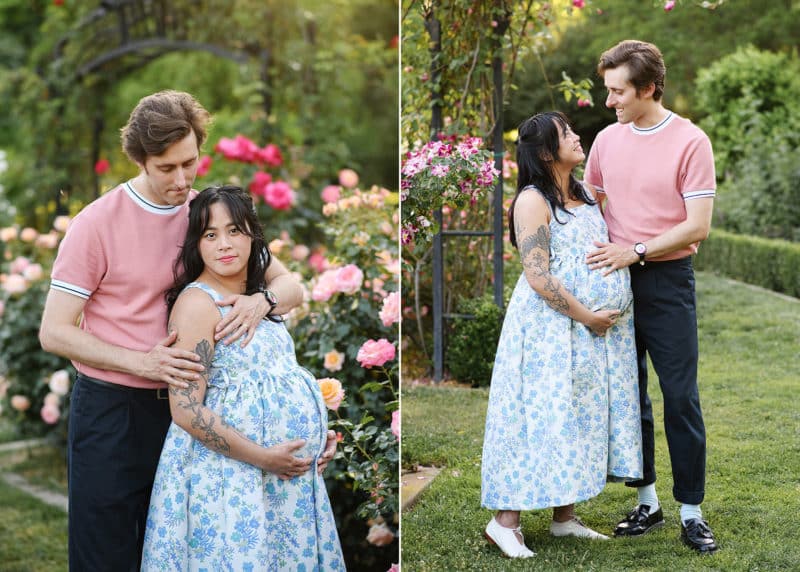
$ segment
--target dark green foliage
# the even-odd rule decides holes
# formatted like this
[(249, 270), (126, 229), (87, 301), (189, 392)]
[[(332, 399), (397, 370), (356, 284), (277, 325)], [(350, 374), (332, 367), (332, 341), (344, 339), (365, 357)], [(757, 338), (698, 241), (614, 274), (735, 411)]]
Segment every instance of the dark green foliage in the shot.
[(772, 240), (759, 237), (739, 235), (721, 230), (713, 230), (708, 239), (702, 243), (695, 259), (695, 268), (702, 270), (708, 270), (732, 278), (796, 297), (800, 297), (800, 244), (779, 240)]
[(460, 318), (455, 320), (451, 334), (448, 339), (446, 356), (448, 368), (452, 377), (459, 381), (471, 383), (474, 387), (490, 385), (497, 345), (502, 327), (503, 311), (496, 306), (491, 295), (487, 294), (480, 298), (462, 300), (458, 306), (459, 313), (474, 314), (474, 319)]

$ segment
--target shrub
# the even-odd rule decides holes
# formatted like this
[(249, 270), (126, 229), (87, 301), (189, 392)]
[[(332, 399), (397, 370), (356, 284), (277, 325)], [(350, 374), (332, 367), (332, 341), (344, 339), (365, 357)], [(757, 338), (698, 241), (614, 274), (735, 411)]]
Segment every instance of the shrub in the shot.
[(447, 366), (452, 376), (460, 381), (471, 383), (474, 387), (486, 386), (490, 384), (497, 345), (502, 327), (503, 311), (496, 306), (491, 295), (487, 294), (479, 298), (462, 300), (458, 305), (459, 312), (474, 315), (474, 318), (457, 318), (454, 323), (447, 347)]
[(742, 281), (800, 298), (800, 245), (782, 240), (773, 240), (752, 236), (739, 235), (721, 230), (715, 229), (700, 247), (695, 258), (695, 267), (699, 270), (709, 270)]

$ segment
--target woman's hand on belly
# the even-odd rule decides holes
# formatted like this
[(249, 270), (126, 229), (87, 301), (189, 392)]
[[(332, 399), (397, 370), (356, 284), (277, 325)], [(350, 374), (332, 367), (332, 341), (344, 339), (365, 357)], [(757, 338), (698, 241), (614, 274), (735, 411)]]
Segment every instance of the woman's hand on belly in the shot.
[(323, 473), (329, 463), (335, 456), (337, 445), (336, 432), (328, 429), (326, 439), (326, 445), (324, 450), (320, 456), (317, 463), (317, 470), (320, 475)]
[(264, 459), (260, 466), (265, 471), (275, 474), (282, 480), (288, 480), (304, 474), (310, 470), (313, 458), (297, 458), (292, 454), (306, 445), (306, 441), (302, 439), (297, 439), (264, 449)]

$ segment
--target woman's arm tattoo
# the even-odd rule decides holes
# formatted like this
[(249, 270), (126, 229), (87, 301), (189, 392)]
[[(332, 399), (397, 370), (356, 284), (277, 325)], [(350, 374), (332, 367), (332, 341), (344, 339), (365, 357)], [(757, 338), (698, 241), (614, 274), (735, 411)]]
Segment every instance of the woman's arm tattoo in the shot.
[[(561, 291), (561, 283), (549, 272), (550, 234), (548, 226), (540, 225), (536, 231), (526, 236), (518, 243), (518, 247), (523, 266), (528, 271), (535, 276), (543, 278), (544, 282), (544, 292), (543, 297), (550, 306), (558, 311), (565, 313), (569, 311), (569, 303)], [(518, 238), (526, 228), (520, 224), (516, 226)]]
[[(213, 412), (204, 407), (203, 403), (197, 399), (193, 392), (198, 389), (199, 383), (192, 381), (188, 381), (189, 388), (178, 388), (171, 385), (169, 390), (173, 395), (180, 396), (177, 405), (183, 409), (191, 411), (194, 415), (191, 421), (191, 426), (203, 432), (199, 440), (209, 448), (221, 453), (226, 453), (230, 451), (230, 446), (226, 439), (216, 431), (215, 425), (219, 419), (220, 426), (226, 426), (225, 422)], [(197, 345), (194, 351), (200, 358), (204, 369), (200, 374), (208, 386), (213, 354), (210, 344), (206, 339), (202, 339)], [(204, 417), (204, 410), (208, 412)]]

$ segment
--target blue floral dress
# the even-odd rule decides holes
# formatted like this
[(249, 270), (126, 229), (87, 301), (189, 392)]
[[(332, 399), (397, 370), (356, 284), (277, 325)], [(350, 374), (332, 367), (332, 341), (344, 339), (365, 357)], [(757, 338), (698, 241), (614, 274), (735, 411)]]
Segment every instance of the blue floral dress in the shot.
[(603, 276), (601, 270), (591, 270), (584, 260), (587, 253), (594, 249), (593, 240), (608, 242), (607, 228), (597, 205), (582, 205), (571, 209), (572, 215), (559, 211), (560, 224), (551, 216), (550, 271), (588, 309), (618, 309), (623, 312), (604, 337), (593, 335), (588, 328), (550, 307), (529, 285), (523, 272), (519, 278), (507, 309), (492, 375), (482, 458), (482, 506), (495, 510), (525, 510), (567, 505), (596, 496), (608, 480), (634, 480), (642, 477), (641, 429), (632, 300), (628, 268)]
[[(300, 438), (308, 442), (296, 455), (315, 457), (311, 472), (287, 481), (259, 468), (212, 451), (173, 423), (166, 438), (155, 480), (146, 527), (142, 570), (147, 571), (331, 571), (346, 570), (335, 523), (324, 482), (314, 467), (326, 444), (327, 411), (316, 379), (296, 362), (293, 341), (284, 325), (263, 320), (248, 346), (216, 344), (204, 403), (245, 436), (267, 447)], [(217, 301), (223, 297), (202, 282), (186, 286), (200, 288)], [(230, 310), (229, 306), (220, 308), (223, 315)]]

